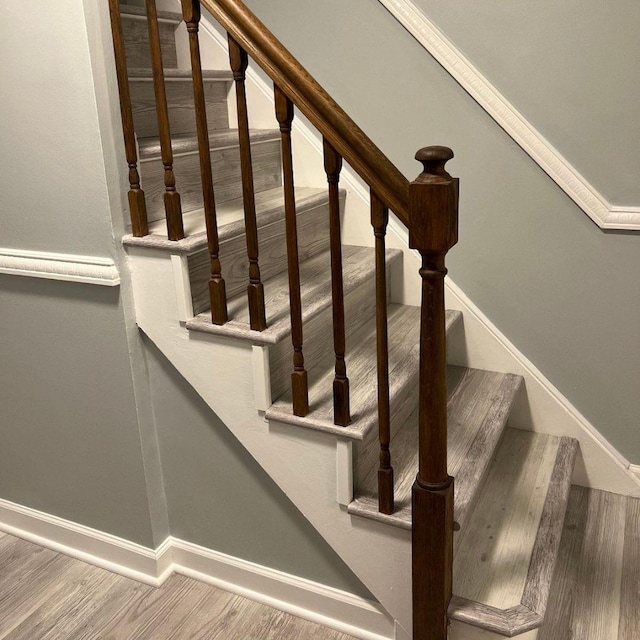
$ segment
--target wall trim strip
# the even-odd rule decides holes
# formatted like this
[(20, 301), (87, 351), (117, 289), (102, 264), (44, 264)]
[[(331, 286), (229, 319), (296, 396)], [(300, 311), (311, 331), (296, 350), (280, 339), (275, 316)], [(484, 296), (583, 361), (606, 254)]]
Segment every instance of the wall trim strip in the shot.
[(549, 141), (535, 128), (524, 117), (444, 34), (411, 0), (378, 0), (403, 26), (513, 139), (565, 192), (601, 229), (640, 230), (640, 207), (617, 206), (609, 203)]
[(27, 507), (0, 499), (0, 531), (149, 585), (159, 587), (174, 573), (181, 574), (336, 630), (363, 640), (389, 640), (393, 638), (394, 622), (379, 604), (347, 592), (193, 544), (170, 536), (155, 550), (107, 533)]
[(120, 276), (114, 261), (108, 258), (102, 258), (47, 252), (14, 249), (0, 248), (0, 273), (5, 274), (83, 283), (114, 287), (120, 285)]

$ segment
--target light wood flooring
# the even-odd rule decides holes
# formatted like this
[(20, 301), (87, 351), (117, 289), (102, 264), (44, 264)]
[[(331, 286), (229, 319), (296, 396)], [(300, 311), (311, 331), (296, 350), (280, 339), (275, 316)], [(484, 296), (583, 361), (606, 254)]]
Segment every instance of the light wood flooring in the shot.
[[(351, 637), (182, 576), (174, 575), (158, 590), (13, 537), (0, 532), (0, 640), (162, 640), (167, 639), (184, 640), (347, 640)], [(536, 640), (638, 640), (640, 636), (640, 500), (573, 486), (548, 607), (546, 623), (538, 632)]]
[(13, 537), (0, 532), (0, 640), (156, 640), (308, 640), (354, 640), (346, 635), (182, 576), (174, 575), (158, 590)]

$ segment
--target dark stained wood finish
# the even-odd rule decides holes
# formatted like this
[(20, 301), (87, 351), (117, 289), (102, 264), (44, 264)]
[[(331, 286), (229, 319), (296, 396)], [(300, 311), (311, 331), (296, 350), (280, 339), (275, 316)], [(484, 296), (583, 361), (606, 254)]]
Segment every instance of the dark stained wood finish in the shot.
[(431, 147), (420, 150), (415, 158), (423, 163), (424, 171), (410, 186), (409, 246), (421, 252), (422, 303), (421, 316), (419, 391), (419, 470), (412, 490), (413, 616), (413, 640), (447, 640), (447, 610), (452, 594), (454, 512), (454, 480), (447, 472), (447, 414), (445, 310), (444, 299), (445, 257), (447, 252), (457, 241), (458, 182), (446, 172), (444, 165), (454, 155), (450, 149), (443, 147)]
[(391, 427), (389, 384), (387, 284), (386, 280), (385, 239), (389, 216), (389, 209), (372, 189), (371, 194), (371, 221), (375, 236), (376, 321), (377, 357), (378, 424), (380, 451), (380, 461), (378, 473), (378, 493), (379, 511), (388, 515), (394, 512), (394, 473), (392, 468), (390, 451)]
[(239, 0), (201, 0), (202, 4), (223, 27), (240, 45), (331, 144), (394, 213), (407, 225), (409, 220), (409, 184), (405, 177), (275, 37), (257, 17)]
[(137, 152), (126, 58), (124, 38), (118, 0), (109, 0), (109, 6), (117, 79), (119, 91), (121, 117), (122, 121), (126, 158), (129, 170), (129, 188), (128, 197), (133, 235), (137, 237), (149, 235), (145, 196), (140, 184), (140, 178), (137, 166)]
[(199, 42), (199, 24), (201, 16), (199, 0), (182, 0), (182, 9), (189, 36), (189, 40), (198, 143), (205, 218), (211, 273), (209, 283), (209, 292), (212, 322), (218, 325), (226, 324), (228, 317), (225, 282), (221, 273), (220, 252), (211, 159), (205, 96)]
[(333, 384), (334, 410), (334, 424), (341, 426), (347, 426), (351, 423), (350, 410), (349, 383), (345, 359), (346, 339), (344, 303), (344, 289), (343, 284), (340, 215), (339, 179), (342, 166), (342, 159), (325, 137), (324, 142), (324, 161), (329, 187), (329, 203), (332, 289), (334, 350), (335, 354), (335, 376)]
[(258, 227), (257, 223), (253, 173), (245, 81), (248, 62), (248, 55), (229, 33), (228, 37), (230, 64), (234, 77), (235, 83), (242, 182), (247, 249), (249, 264), (249, 284), (247, 290), (250, 319), (250, 326), (252, 330), (263, 331), (267, 328), (264, 291), (259, 265)]
[(145, 0), (146, 4), (149, 37), (159, 133), (164, 169), (164, 181), (165, 187), (164, 202), (167, 221), (168, 239), (173, 240), (179, 240), (184, 238), (184, 232), (180, 196), (176, 188), (176, 182), (173, 167), (173, 157), (166, 91), (156, 4), (155, 0)]
[(293, 350), (292, 397), (294, 415), (302, 417), (306, 416), (309, 410), (308, 391), (308, 376), (304, 364), (302, 315), (296, 214), (291, 135), (291, 128), (294, 115), (294, 106), (290, 99), (280, 89), (278, 85), (274, 85), (276, 116), (280, 126), (282, 142), (282, 153), (285, 206), (286, 238), (289, 282), (290, 308)]

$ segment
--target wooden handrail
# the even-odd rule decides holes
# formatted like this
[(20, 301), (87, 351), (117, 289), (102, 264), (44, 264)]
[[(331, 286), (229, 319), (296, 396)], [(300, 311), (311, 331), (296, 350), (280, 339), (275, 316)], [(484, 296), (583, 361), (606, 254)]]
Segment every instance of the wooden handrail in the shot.
[(320, 132), (344, 159), (376, 193), (386, 206), (408, 227), (409, 223), (409, 182), (395, 166), (296, 59), (246, 6), (241, 0), (201, 0), (201, 4), (230, 34)]

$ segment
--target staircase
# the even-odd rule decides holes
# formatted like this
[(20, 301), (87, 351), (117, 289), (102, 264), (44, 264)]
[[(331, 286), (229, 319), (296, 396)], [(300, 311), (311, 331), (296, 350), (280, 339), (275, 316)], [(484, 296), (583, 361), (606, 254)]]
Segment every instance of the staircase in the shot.
[[(211, 225), (211, 207), (200, 175), (203, 164), (203, 130), (198, 128), (191, 70), (179, 69), (175, 32), (184, 17), (177, 13), (157, 13), (172, 157), (170, 163), (156, 106), (158, 59), (152, 57), (145, 9), (121, 4), (119, 10), (126, 55), (138, 167), (127, 145), (129, 168), (139, 171), (141, 189), (130, 171), (133, 232), (123, 238), (132, 274), (138, 324), (347, 563), (395, 620), (397, 638), (436, 638), (417, 629), (416, 607), (416, 539), (413, 535), (414, 600), (411, 591), (412, 541), (412, 487), (420, 465), (421, 401), (425, 396), (421, 381), (421, 308), (399, 303), (398, 289), (408, 266), (402, 251), (385, 248), (386, 206), (372, 211), (377, 247), (341, 244), (335, 215), (344, 210), (347, 193), (337, 187), (340, 170), (330, 145), (324, 161), (332, 188), (303, 183), (290, 190), (284, 128), (249, 130), (252, 181), (247, 180), (248, 147), (243, 144), (242, 101), (238, 101), (239, 125), (230, 127), (229, 97), (234, 105), (233, 83), (243, 92), (244, 70), (202, 70), (203, 101), (215, 200), (215, 234)], [(572, 439), (510, 429), (509, 414), (519, 394), (527, 393), (519, 376), (450, 365), (446, 367), (447, 472), (454, 477), (453, 598), (447, 599), (450, 639), (515, 637), (534, 639), (544, 620), (569, 497), (569, 491), (578, 444)], [(299, 301), (291, 273), (291, 194), (295, 195), (295, 222)], [(443, 320), (449, 345), (460, 339), (463, 316), (448, 310)], [(308, 412), (295, 409), (303, 376), (308, 389)], [(222, 319), (210, 307), (223, 279)], [(264, 291), (265, 330), (251, 329), (260, 319), (259, 291)], [(393, 473), (393, 491), (383, 496), (380, 489)], [(179, 193), (180, 217), (169, 210)], [(247, 284), (257, 297), (258, 303), (248, 303)], [(167, 213), (180, 222), (167, 230)], [(186, 14), (200, 3), (183, 2)], [(336, 256), (341, 256), (341, 272), (336, 280)], [(299, 308), (299, 323), (290, 309)]]

